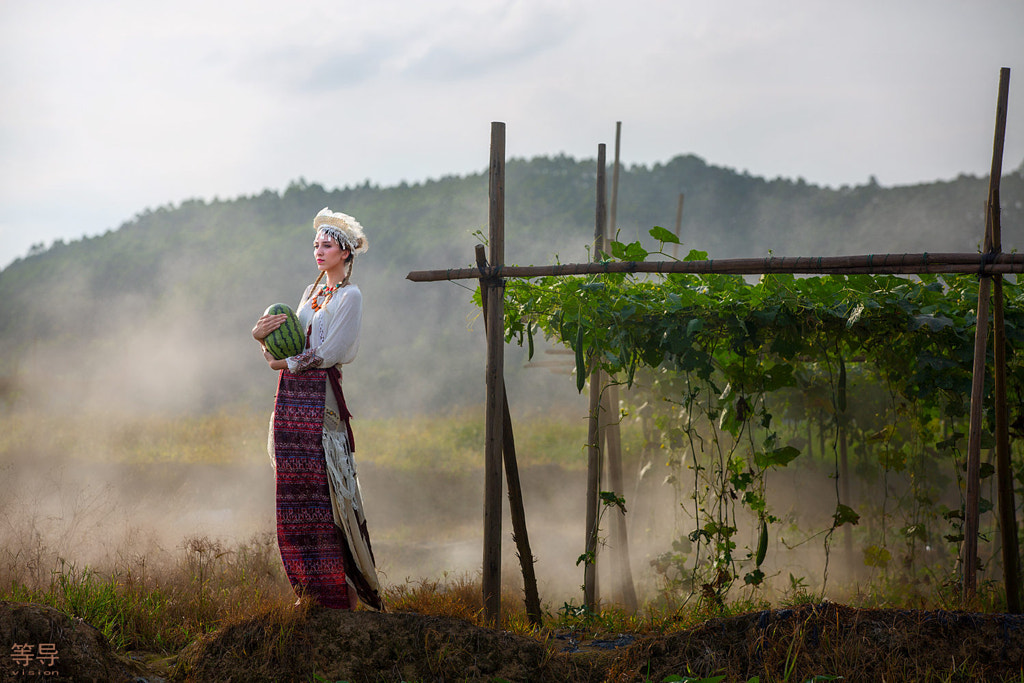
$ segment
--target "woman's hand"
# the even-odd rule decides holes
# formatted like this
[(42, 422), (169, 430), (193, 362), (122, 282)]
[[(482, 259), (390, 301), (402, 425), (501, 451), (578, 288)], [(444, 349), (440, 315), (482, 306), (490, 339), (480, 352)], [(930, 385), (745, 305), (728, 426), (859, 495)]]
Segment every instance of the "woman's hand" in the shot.
[(275, 359), (273, 355), (268, 351), (264, 349), (264, 357), (267, 362), (271, 370), (280, 370), (287, 369), (287, 361), (284, 359)]
[(280, 327), (287, 318), (287, 314), (275, 314), (273, 315), (264, 315), (260, 317), (252, 331), (253, 338), (262, 344), (263, 340), (272, 332)]

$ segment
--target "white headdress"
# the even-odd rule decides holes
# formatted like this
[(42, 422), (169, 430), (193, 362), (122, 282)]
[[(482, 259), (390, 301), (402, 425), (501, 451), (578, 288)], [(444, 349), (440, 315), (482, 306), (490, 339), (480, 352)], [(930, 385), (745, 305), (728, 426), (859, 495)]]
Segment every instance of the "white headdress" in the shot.
[(313, 226), (316, 231), (325, 233), (338, 242), (341, 247), (350, 250), (352, 254), (364, 254), (368, 248), (368, 242), (360, 224), (354, 217), (343, 213), (330, 211), (326, 206), (314, 218)]

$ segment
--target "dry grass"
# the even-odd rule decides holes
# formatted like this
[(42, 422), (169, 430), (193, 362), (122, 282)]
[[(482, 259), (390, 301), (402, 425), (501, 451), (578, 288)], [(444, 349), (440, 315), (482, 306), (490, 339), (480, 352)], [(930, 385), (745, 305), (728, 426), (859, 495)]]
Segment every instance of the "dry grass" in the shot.
[[(206, 537), (188, 537), (174, 554), (155, 565), (147, 557), (124, 555), (110, 566), (82, 567), (57, 556), (50, 566), (29, 568), (19, 563), (4, 550), (0, 571), (0, 599), (48, 605), (93, 624), (119, 649), (171, 653), (178, 651), (198, 636), (234, 619), (241, 619), (268, 608), (293, 605), (294, 597), (281, 569), (274, 537), (256, 537), (231, 547)], [(53, 557), (52, 553), (41, 548), (37, 557)]]

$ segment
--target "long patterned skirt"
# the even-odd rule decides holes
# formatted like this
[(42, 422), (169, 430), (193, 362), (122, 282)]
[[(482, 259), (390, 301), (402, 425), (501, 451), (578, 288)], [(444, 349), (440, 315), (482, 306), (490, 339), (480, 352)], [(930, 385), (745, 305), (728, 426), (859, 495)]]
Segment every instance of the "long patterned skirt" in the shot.
[(294, 375), (286, 370), (280, 374), (273, 427), (276, 467), (277, 534), (283, 563), (290, 582), (297, 593), (315, 598), (321, 606), (347, 610), (354, 606), (348, 591), (345, 559), (347, 544), (341, 529), (335, 524), (322, 439), (325, 401), (326, 370), (313, 370)]

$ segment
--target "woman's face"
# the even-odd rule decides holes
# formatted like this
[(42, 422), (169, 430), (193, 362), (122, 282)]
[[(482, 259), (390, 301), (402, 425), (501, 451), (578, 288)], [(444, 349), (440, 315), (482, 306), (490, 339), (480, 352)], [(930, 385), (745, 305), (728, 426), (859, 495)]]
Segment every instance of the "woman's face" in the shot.
[(318, 233), (314, 241), (314, 255), (319, 271), (329, 272), (339, 268), (343, 268), (345, 261), (349, 255), (349, 250), (341, 248), (339, 244), (330, 236), (322, 232)]

